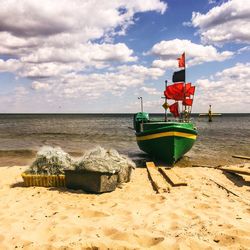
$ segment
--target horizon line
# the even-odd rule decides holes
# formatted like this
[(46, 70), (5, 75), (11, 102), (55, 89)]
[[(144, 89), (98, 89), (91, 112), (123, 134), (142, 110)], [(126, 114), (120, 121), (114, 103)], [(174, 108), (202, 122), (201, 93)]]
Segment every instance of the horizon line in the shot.
[[(85, 112), (81, 113), (71, 112), (59, 112), (55, 113), (51, 112), (46, 113), (40, 112), (35, 113), (33, 112), (20, 112), (16, 113), (12, 112), (7, 113), (3, 112), (5, 113), (0, 113), (0, 115), (96, 115), (94, 114), (101, 115), (110, 115), (108, 114), (117, 115), (127, 114), (132, 115), (137, 113), (139, 112), (125, 112), (121, 113), (115, 112)], [(236, 112), (220, 112), (220, 114), (249, 114), (250, 116), (250, 112), (240, 112), (242, 113)], [(150, 114), (154, 114), (161, 115), (159, 114), (165, 115), (165, 113), (153, 112), (146, 112)], [(194, 112), (190, 114), (204, 114), (209, 112)]]

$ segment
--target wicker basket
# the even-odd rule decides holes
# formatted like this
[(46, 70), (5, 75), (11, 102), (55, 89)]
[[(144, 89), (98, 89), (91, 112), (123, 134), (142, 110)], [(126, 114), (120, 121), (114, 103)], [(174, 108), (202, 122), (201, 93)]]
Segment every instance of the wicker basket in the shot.
[(65, 175), (37, 175), (27, 174), (23, 173), (22, 175), (23, 181), (24, 179), (25, 186), (30, 187), (28, 186), (33, 186), (50, 187), (65, 187)]

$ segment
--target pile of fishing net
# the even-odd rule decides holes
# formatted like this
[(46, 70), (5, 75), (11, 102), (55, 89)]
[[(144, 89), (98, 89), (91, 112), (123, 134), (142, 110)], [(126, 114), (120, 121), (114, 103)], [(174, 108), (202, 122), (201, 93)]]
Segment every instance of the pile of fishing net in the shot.
[(72, 169), (74, 161), (73, 160), (69, 154), (65, 152), (59, 147), (55, 147), (55, 148), (48, 146), (43, 146), (37, 153), (35, 161), (32, 164), (26, 172), (27, 173), (32, 174), (36, 174), (55, 175), (64, 174), (64, 170), (67, 169)]
[(132, 170), (133, 169), (135, 168), (135, 163), (127, 157), (123, 155), (118, 153), (115, 149), (111, 149), (107, 150), (99, 146), (89, 151), (88, 151), (79, 159), (75, 165), (75, 169), (78, 170), (84, 170), (100, 172), (107, 173), (118, 173), (118, 183), (129, 182)]
[(26, 172), (30, 174), (36, 174), (55, 175), (64, 174), (64, 170), (83, 170), (99, 172), (104, 173), (109, 173), (113, 174), (118, 173), (118, 183), (129, 182), (132, 170), (135, 168), (135, 163), (127, 157), (123, 155), (118, 153), (115, 149), (111, 149), (107, 150), (99, 146), (95, 148), (84, 153), (83, 156), (78, 159), (75, 159), (65, 152), (59, 147), (54, 147), (44, 146), (38, 152), (35, 160)]

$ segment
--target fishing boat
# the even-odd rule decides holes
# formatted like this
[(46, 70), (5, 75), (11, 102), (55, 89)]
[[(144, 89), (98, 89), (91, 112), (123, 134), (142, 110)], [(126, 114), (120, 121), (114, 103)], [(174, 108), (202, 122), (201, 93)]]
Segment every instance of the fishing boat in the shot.
[[(191, 149), (197, 137), (197, 131), (194, 125), (190, 120), (190, 116), (192, 108), (195, 90), (195, 86), (190, 83), (186, 83), (185, 74), (185, 52), (178, 59), (181, 70), (174, 72), (172, 79), (173, 84), (169, 85), (165, 80), (165, 88), (164, 95), (165, 103), (162, 105), (165, 110), (165, 118), (160, 120), (150, 119), (149, 113), (143, 111), (143, 102), (142, 97), (138, 97), (141, 101), (141, 112), (136, 113), (133, 120), (136, 139), (138, 145), (140, 149), (150, 155), (153, 159), (162, 161), (168, 164), (172, 165)], [(169, 118), (167, 113), (168, 108), (170, 110), (171, 118)]]

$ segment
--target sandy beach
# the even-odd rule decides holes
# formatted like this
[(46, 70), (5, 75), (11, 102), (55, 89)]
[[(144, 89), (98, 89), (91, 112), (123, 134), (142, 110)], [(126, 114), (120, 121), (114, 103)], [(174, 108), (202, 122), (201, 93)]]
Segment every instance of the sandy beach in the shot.
[(0, 0), (0, 237), (0, 250), (126, 250), (250, 250), (250, 0), (111, 0), (107, 1), (87, 0)]
[[(87, 194), (82, 191), (76, 191), (60, 188), (24, 187), (20, 174), (28, 167), (1, 167), (0, 195), (1, 199), (0, 208), (0, 249), (249, 249), (250, 243), (250, 180), (231, 180), (219, 170), (206, 168), (181, 168), (175, 167), (175, 172), (187, 182), (188, 186), (170, 187), (170, 192), (158, 194), (154, 191), (148, 177), (146, 168), (137, 168), (132, 174), (131, 182), (125, 184), (113, 192), (99, 195)], [(219, 188), (211, 179), (222, 183), (232, 191), (239, 195), (239, 197), (228, 193), (223, 189)]]

